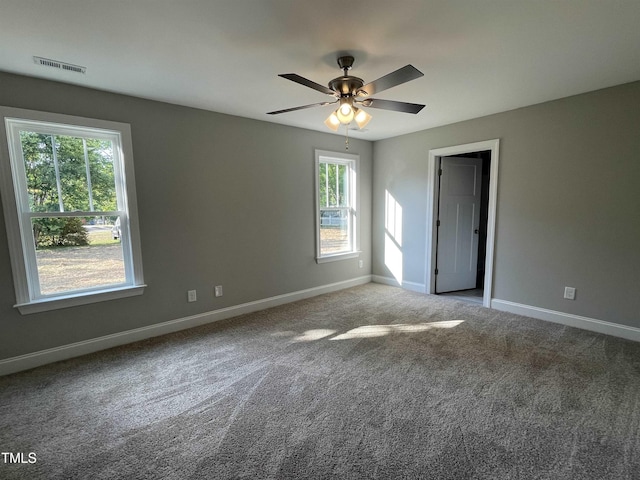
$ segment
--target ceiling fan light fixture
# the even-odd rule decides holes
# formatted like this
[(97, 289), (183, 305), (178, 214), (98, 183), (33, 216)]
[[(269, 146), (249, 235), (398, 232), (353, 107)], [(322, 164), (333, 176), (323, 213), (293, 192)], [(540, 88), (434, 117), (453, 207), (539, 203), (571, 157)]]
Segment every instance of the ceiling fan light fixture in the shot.
[(366, 84), (361, 78), (349, 75), (349, 71), (354, 63), (354, 57), (347, 55), (338, 58), (338, 65), (343, 71), (343, 75), (332, 80), (325, 86), (294, 73), (280, 74), (279, 76), (322, 93), (333, 97), (333, 101), (300, 106), (266, 113), (273, 115), (301, 110), (313, 107), (339, 103), (337, 107), (324, 122), (327, 127), (334, 131), (338, 131), (340, 125), (345, 125), (348, 134), (349, 126), (354, 119), (359, 129), (363, 129), (373, 117), (355, 105), (399, 112), (418, 114), (425, 105), (411, 103), (377, 99), (370, 97), (383, 91), (421, 77), (425, 75), (410, 64), (405, 66)]
[(340, 121), (337, 116), (336, 112), (332, 112), (330, 116), (324, 122), (327, 127), (334, 131), (337, 131), (339, 126), (340, 126)]
[(343, 103), (340, 107), (340, 113), (344, 116), (346, 116), (350, 114), (352, 109), (352, 107), (347, 103)]
[(349, 124), (353, 120), (354, 116), (354, 110), (351, 104), (348, 99), (344, 99), (341, 103), (340, 107), (335, 112), (339, 122), (345, 125)]
[(354, 118), (359, 128), (360, 129), (364, 128), (369, 122), (372, 118), (372, 116), (365, 111), (361, 109), (355, 108), (355, 114)]

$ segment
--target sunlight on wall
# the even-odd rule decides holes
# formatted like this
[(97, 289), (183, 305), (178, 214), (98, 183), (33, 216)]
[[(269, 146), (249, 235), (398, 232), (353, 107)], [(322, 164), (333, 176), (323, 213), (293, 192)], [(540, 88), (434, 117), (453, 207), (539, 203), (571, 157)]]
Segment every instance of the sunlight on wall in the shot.
[(399, 246), (400, 248), (402, 245), (402, 207), (388, 191), (385, 191), (385, 226), (386, 230)]
[(453, 328), (464, 322), (464, 320), (451, 320), (453, 321), (432, 322), (428, 323), (412, 324), (376, 325), (370, 325), (358, 327), (338, 336), (332, 338), (329, 340), (342, 340), (379, 337), (395, 333), (411, 333), (422, 332), (434, 329), (446, 329)]
[(403, 275), (402, 235), (402, 207), (389, 192), (385, 189), (385, 240), (384, 251), (385, 265), (398, 282), (402, 285)]

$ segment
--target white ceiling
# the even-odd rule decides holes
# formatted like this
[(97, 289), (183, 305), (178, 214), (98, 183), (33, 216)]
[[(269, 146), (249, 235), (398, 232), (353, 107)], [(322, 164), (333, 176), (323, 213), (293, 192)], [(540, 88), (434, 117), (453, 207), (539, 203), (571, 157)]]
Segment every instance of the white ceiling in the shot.
[[(39, 77), (255, 119), (329, 132), (322, 123), (332, 110), (328, 106), (271, 116), (265, 112), (330, 100), (326, 95), (276, 76), (280, 73), (296, 73), (323, 85), (342, 74), (335, 61), (342, 52), (356, 57), (352, 74), (369, 82), (410, 63), (423, 72), (424, 77), (379, 93), (373, 97), (428, 105), (417, 115), (370, 109), (373, 119), (363, 132), (349, 132), (352, 137), (377, 140), (611, 86), (640, 79), (640, 0), (361, 0), (108, 0), (0, 0), (0, 70)], [(33, 55), (88, 67), (84, 75), (35, 65)]]

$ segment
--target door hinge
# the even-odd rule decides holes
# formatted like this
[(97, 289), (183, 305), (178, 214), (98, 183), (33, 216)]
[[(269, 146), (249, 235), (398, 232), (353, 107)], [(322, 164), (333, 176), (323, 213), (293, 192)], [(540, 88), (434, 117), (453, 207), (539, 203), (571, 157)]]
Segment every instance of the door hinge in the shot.
[(441, 176), (443, 172), (444, 171), (440, 168), (438, 171), (438, 175)]
[(438, 275), (439, 272), (437, 268), (435, 270), (435, 275)]
[(437, 220), (436, 225), (438, 228), (441, 224), (440, 220)]

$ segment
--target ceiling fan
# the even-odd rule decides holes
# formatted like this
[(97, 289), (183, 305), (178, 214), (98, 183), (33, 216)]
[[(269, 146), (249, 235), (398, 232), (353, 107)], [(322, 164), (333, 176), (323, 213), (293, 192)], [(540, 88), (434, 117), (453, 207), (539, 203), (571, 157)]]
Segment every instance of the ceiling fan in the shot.
[(352, 68), (354, 61), (354, 56), (342, 56), (337, 59), (338, 66), (343, 70), (343, 75), (330, 81), (326, 87), (294, 73), (280, 74), (279, 76), (337, 98), (332, 101), (322, 102), (269, 112), (270, 116), (318, 106), (339, 104), (337, 109), (325, 120), (325, 125), (336, 132), (340, 125), (348, 125), (355, 119), (359, 129), (363, 127), (373, 118), (359, 106), (416, 114), (422, 110), (426, 105), (371, 98), (369, 96), (418, 78), (425, 75), (410, 64), (403, 67), (367, 84), (360, 78), (348, 75), (348, 71)]

